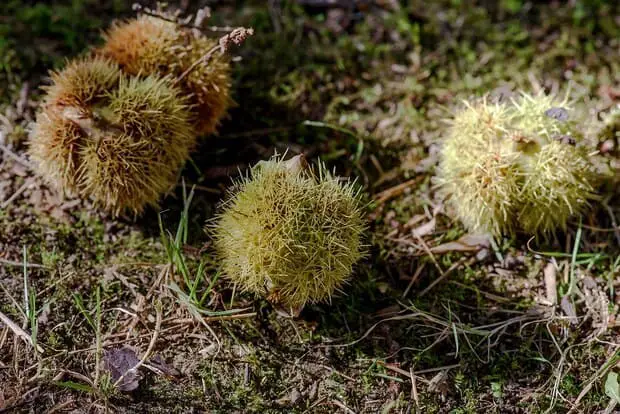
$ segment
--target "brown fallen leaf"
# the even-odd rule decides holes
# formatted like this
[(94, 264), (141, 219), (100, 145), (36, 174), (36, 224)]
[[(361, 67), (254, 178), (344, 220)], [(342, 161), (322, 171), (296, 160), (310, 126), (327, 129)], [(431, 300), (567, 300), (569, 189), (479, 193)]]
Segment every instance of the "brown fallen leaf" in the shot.
[(426, 223), (421, 225), (414, 229), (412, 231), (413, 236), (420, 237), (430, 234), (434, 232), (436, 224), (436, 220), (434, 216), (431, 220)]
[(450, 252), (476, 252), (482, 249), (490, 247), (490, 240), (488, 235), (476, 235), (466, 234), (457, 240), (449, 242), (430, 248), (430, 251), (435, 254), (444, 254)]
[(562, 297), (561, 301), (560, 306), (563, 311), (570, 319), (570, 323), (574, 325), (578, 323), (578, 320), (575, 307), (571, 301), (568, 295), (566, 295)]
[(375, 314), (375, 316), (379, 318), (383, 318), (393, 316), (397, 314), (401, 311), (401, 309), (399, 305), (392, 305), (385, 308), (378, 310)]
[(166, 377), (179, 377), (181, 374), (177, 369), (170, 365), (166, 363), (164, 359), (160, 355), (156, 355), (149, 360), (149, 364), (163, 373)]
[(142, 374), (133, 368), (140, 362), (134, 350), (127, 346), (122, 346), (124, 347), (110, 350), (105, 352), (103, 360), (104, 369), (110, 372), (111, 378), (115, 384), (122, 376), (122, 381), (117, 385), (119, 390), (124, 391), (132, 391), (138, 388), (140, 380), (142, 379)]

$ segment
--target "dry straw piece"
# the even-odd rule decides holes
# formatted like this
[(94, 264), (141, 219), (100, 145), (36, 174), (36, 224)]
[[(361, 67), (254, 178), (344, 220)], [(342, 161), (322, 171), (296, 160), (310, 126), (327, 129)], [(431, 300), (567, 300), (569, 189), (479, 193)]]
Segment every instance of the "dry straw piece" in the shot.
[(353, 266), (363, 255), (362, 234), (366, 228), (359, 200), (359, 194), (351, 183), (343, 183), (328, 173), (321, 164), (316, 171), (309, 169), (302, 155), (288, 161), (276, 156), (269, 161), (259, 163), (250, 170), (249, 175), (236, 184), (230, 198), (224, 205), (213, 231), (216, 250), (223, 267), (224, 274), (242, 290), (268, 297), (272, 302), (299, 310), (308, 302), (316, 302), (329, 299), (335, 290), (341, 286), (351, 274)]
[(595, 188), (599, 177), (589, 155), (591, 149), (584, 136), (584, 126), (570, 110), (568, 98), (558, 101), (554, 96), (521, 94), (507, 102), (492, 102), (486, 97), (475, 103), (465, 103), (465, 108), (456, 115), (447, 133), (447, 138), (442, 149), (438, 175), (440, 183), (457, 217), (473, 232), (489, 233), (496, 236), (523, 231), (529, 234), (544, 235), (566, 228), (569, 218), (583, 214), (592, 199), (597, 198)]
[(142, 78), (128, 77), (121, 73), (117, 65), (109, 60), (97, 57), (74, 60), (64, 70), (51, 74), (52, 82), (37, 120), (30, 144), (30, 153), (43, 177), (60, 189), (68, 193), (92, 198), (115, 216), (128, 211), (139, 215), (147, 205), (155, 205), (159, 199), (176, 181), (177, 176), (196, 140), (190, 118), (188, 103), (172, 85), (169, 79), (152, 76)]
[(196, 30), (186, 29), (175, 23), (173, 18), (168, 19), (149, 15), (143, 15), (138, 18), (116, 23), (104, 34), (105, 44), (96, 52), (100, 55), (109, 58), (118, 63), (124, 72), (131, 75), (149, 75), (172, 76), (189, 97), (195, 112), (194, 120), (198, 135), (206, 135), (214, 133), (221, 119), (225, 114), (231, 102), (229, 95), (231, 86), (229, 57), (221, 52), (222, 48), (218, 41), (206, 37)]

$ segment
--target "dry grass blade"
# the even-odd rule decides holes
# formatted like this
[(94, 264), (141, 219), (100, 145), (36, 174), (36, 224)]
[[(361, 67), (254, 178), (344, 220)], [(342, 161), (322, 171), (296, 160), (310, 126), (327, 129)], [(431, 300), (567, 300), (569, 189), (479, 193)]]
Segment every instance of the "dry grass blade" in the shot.
[(31, 163), (27, 161), (18, 155), (16, 154), (3, 144), (0, 144), (0, 149), (8, 156), (22, 165), (26, 167), (31, 171), (34, 171), (35, 169), (31, 164)]
[(24, 263), (0, 258), (0, 264), (8, 266), (21, 267), (33, 268), (44, 269), (48, 269), (48, 267), (40, 264), (34, 263)]
[(478, 259), (474, 258), (476, 257), (472, 258), (463, 257), (456, 262), (451, 265), (445, 272), (441, 272), (441, 276), (436, 279), (427, 287), (423, 291), (419, 293), (419, 298), (425, 295), (438, 284), (444, 280), (455, 270), (460, 266), (465, 263), (472, 264)]
[(33, 342), (32, 337), (29, 333), (16, 324), (7, 316), (4, 313), (0, 312), (0, 321), (10, 329), (17, 336), (21, 338), (32, 347), (35, 348), (38, 353), (41, 354), (45, 351), (41, 346), (37, 344), (36, 347)]
[(26, 181), (23, 185), (18, 188), (7, 200), (3, 201), (0, 205), (0, 209), (3, 209), (10, 205), (15, 199), (27, 189), (30, 184), (30, 183)]
[(154, 331), (146, 351), (145, 352), (140, 360), (135, 366), (124, 373), (115, 381), (114, 386), (117, 387), (121, 384), (127, 375), (131, 372), (136, 372), (150, 357), (153, 351), (160, 333), (162, 320), (162, 305), (159, 301), (155, 306), (156, 312), (156, 319)]
[(405, 182), (384, 190), (376, 195), (375, 198), (377, 204), (382, 204), (391, 199), (400, 195), (408, 189), (412, 187), (421, 181), (425, 176), (419, 176)]

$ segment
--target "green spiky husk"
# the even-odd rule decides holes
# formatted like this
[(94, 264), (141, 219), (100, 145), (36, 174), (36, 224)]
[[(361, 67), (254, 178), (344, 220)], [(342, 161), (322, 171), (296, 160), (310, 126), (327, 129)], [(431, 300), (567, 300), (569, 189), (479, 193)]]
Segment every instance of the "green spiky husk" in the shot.
[[(179, 78), (197, 61), (216, 45), (216, 41), (181, 28), (172, 22), (150, 16), (141, 16), (139, 18), (117, 23), (104, 35), (105, 43), (97, 53), (113, 60), (119, 64), (125, 73), (133, 75), (148, 75), (155, 74)], [(197, 65), (180, 80), (179, 85), (190, 96), (194, 111), (193, 121), (199, 134), (206, 135), (214, 133), (220, 121), (225, 114), (231, 102), (229, 95), (231, 86), (230, 73), (230, 65), (228, 57), (219, 53), (212, 54), (207, 63)]]
[(521, 201), (517, 218), (524, 231), (531, 234), (552, 232), (557, 229), (565, 230), (570, 218), (584, 212), (588, 206), (589, 200), (594, 198), (595, 190), (593, 186), (596, 181), (596, 175), (583, 148), (574, 148), (558, 142), (551, 142), (542, 147), (539, 152), (527, 158), (527, 165), (523, 167), (525, 172), (521, 192), (517, 195)]
[(63, 70), (51, 73), (52, 84), (45, 89), (47, 93), (42, 106), (42, 110), (38, 115), (29, 148), (30, 155), (37, 165), (39, 173), (51, 183), (70, 194), (77, 194), (77, 169), (80, 163), (78, 154), (83, 140), (83, 131), (77, 123), (63, 115), (66, 108), (75, 108), (72, 112), (87, 119), (90, 112), (89, 108), (102, 101), (110, 89), (117, 87), (121, 74), (116, 64), (107, 59), (97, 58), (93, 59), (77, 59), (69, 63)]
[(114, 215), (131, 212), (139, 215), (147, 205), (155, 205), (160, 197), (174, 184), (179, 170), (187, 159), (189, 152), (196, 144), (187, 102), (171, 84), (169, 80), (155, 77), (129, 78), (119, 73), (114, 64), (108, 63), (117, 72), (113, 83), (73, 82), (76, 64), (84, 75), (79, 79), (96, 80), (113, 78), (100, 75), (102, 62), (101, 57), (70, 64), (66, 70), (53, 75), (54, 82), (42, 111), (38, 116), (30, 147), (30, 153), (42, 175), (58, 188), (70, 194), (89, 197)]
[(113, 89), (118, 82), (121, 75), (118, 65), (109, 59), (99, 58), (81, 58), (69, 62), (62, 71), (58, 71), (52, 72), (51, 77), (52, 84), (45, 88), (46, 94), (44, 104), (49, 105), (69, 106), (70, 105), (91, 105), (105, 96), (109, 90)]
[[(574, 113), (566, 120), (556, 119), (544, 113), (550, 108), (570, 109), (567, 99), (561, 100), (543, 94), (532, 96), (524, 93), (508, 102), (491, 104), (486, 97), (474, 104), (466, 103), (464, 109), (457, 114), (450, 127), (442, 150), (438, 174), (439, 181), (456, 215), (470, 231), (488, 233), (495, 235), (511, 235), (520, 230), (536, 235), (545, 235), (566, 227), (568, 219), (583, 213), (591, 200), (596, 198), (595, 189), (598, 176), (587, 153), (588, 147), (580, 122)], [(577, 144), (564, 142), (569, 139)]]
[(291, 169), (282, 159), (275, 158), (270, 161), (260, 163), (251, 169), (249, 176), (236, 184), (233, 196), (225, 203), (223, 212), (219, 216), (213, 233), (217, 252), (227, 277), (243, 290), (268, 297), (272, 300), (291, 307), (302, 307), (306, 303), (326, 300), (342, 285), (351, 274), (353, 265), (363, 256), (362, 234), (365, 228), (363, 216), (359, 203), (359, 195), (351, 183), (342, 184), (328, 173), (322, 165), (316, 171)]

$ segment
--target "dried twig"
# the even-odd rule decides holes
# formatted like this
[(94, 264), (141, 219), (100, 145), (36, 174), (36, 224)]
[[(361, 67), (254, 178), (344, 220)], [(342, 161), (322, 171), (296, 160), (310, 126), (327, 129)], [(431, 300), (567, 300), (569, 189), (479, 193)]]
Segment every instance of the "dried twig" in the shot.
[(419, 278), (422, 272), (425, 267), (426, 263), (422, 263), (416, 270), (416, 271), (412, 277), (407, 287), (403, 293), (402, 296), (403, 300), (407, 295), (413, 285)]
[(343, 403), (340, 401), (336, 399), (330, 401), (331, 404), (335, 405), (340, 408), (347, 414), (356, 414), (355, 411), (348, 407)]
[(417, 177), (395, 186), (387, 189), (381, 192), (376, 195), (375, 199), (378, 204), (382, 204), (390, 199), (395, 197), (401, 194), (409, 188), (413, 186), (424, 178), (423, 174)]
[(151, 355), (158, 338), (160, 332), (162, 320), (162, 313), (161, 304), (155, 306), (156, 308), (156, 323), (154, 331), (146, 351), (141, 359), (135, 366), (124, 373), (118, 379), (114, 384), (115, 388), (119, 386), (125, 378), (127, 374), (131, 372), (135, 372), (149, 359)]
[(419, 407), (419, 399), (417, 389), (416, 381), (416, 377), (413, 371), (413, 367), (410, 367), (409, 374), (410, 372), (411, 388), (411, 398), (412, 398), (414, 402), (416, 407)]
[(22, 267), (35, 268), (48, 269), (48, 267), (40, 264), (32, 263), (28, 263), (18, 262), (0, 258), (0, 264), (9, 266)]
[(469, 265), (476, 261), (476, 257), (470, 258), (464, 257), (459, 260), (453, 264), (427, 287), (417, 296), (421, 297), (428, 293), (432, 288), (442, 281), (461, 265), (467, 261)]
[(24, 82), (20, 91), (19, 98), (16, 104), (16, 112), (18, 116), (23, 116), (24, 113), (28, 102), (29, 93), (30, 91), (30, 86), (28, 81)]
[(16, 154), (3, 144), (0, 143), (0, 149), (8, 156), (16, 161), (29, 169), (29, 170), (34, 171), (34, 167), (26, 160)]
[(175, 79), (174, 83), (176, 84), (181, 81), (199, 65), (202, 64), (207, 64), (210, 58), (217, 52), (224, 53), (230, 48), (232, 44), (239, 45), (254, 33), (252, 28), (245, 28), (241, 27), (235, 29), (230, 33), (220, 38), (217, 45), (213, 47), (197, 60), (177, 78)]
[(24, 192), (29, 185), (30, 183), (27, 181), (22, 184), (18, 190), (13, 193), (7, 200), (3, 201), (0, 205), (0, 209), (4, 209), (12, 203), (20, 194)]
[(608, 213), (609, 214), (618, 244), (620, 247), (620, 227), (617, 222), (614, 213), (612, 209), (606, 201), (603, 205)]
[(134, 11), (169, 22), (174, 23), (182, 27), (201, 31), (220, 32), (228, 32), (233, 31), (236, 27), (228, 26), (204, 26), (203, 24), (210, 16), (210, 11), (208, 7), (198, 10), (194, 19), (194, 23), (183, 22), (168, 16), (162, 12), (156, 11), (145, 7), (135, 2), (132, 6)]

